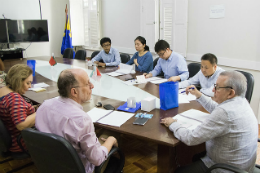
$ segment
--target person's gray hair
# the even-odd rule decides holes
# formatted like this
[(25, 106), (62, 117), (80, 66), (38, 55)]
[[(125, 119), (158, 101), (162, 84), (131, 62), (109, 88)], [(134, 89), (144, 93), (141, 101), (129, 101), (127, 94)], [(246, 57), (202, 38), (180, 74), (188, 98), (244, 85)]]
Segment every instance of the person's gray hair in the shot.
[(229, 86), (233, 88), (235, 90), (235, 94), (238, 96), (240, 96), (244, 98), (247, 90), (247, 80), (245, 76), (241, 73), (236, 71), (225, 71), (220, 73), (220, 76), (227, 76), (228, 78), (225, 83), (225, 86)]
[(71, 88), (77, 86), (78, 84), (78, 82), (75, 77), (73, 73), (69, 70), (65, 70), (60, 73), (59, 78), (57, 83), (58, 89), (58, 93), (59, 91), (60, 96), (67, 98), (70, 96), (70, 92)]

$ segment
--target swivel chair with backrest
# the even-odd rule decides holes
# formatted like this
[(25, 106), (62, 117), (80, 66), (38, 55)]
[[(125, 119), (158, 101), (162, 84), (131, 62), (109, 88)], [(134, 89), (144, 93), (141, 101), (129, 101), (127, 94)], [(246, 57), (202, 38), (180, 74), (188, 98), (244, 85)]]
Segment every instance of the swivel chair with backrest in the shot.
[[(153, 70), (157, 64), (157, 63), (159, 59), (159, 58), (158, 56), (155, 60), (154, 58), (153, 65)], [(164, 72), (162, 70), (161, 73), (157, 76), (160, 77), (164, 77)]]
[(68, 48), (66, 49), (65, 49), (63, 54), (63, 58), (66, 58), (73, 59), (73, 52), (74, 52), (73, 48)]
[(235, 70), (241, 73), (246, 77), (247, 81), (247, 87), (246, 96), (245, 96), (249, 103), (250, 103), (251, 100), (254, 87), (254, 79), (253, 75), (247, 72), (243, 71)]
[[(21, 140), (21, 136), (22, 135), (18, 136), (17, 140), (18, 144), (20, 147), (24, 152), (10, 152), (9, 150), (10, 146), (11, 148), (12, 142), (11, 136), (3, 123), (3, 122), (0, 118), (0, 148), (1, 156), (7, 159), (0, 162), (0, 164), (9, 161), (16, 159), (14, 160), (21, 160), (23, 159), (30, 158), (30, 156), (26, 151), (25, 153), (23, 146), (22, 148)], [(15, 172), (19, 170), (24, 168), (33, 164), (32, 162), (31, 162), (24, 165), (9, 171), (7, 173)]]
[[(218, 168), (222, 168), (222, 169), (231, 171), (235, 173), (247, 173), (247, 172), (238, 168), (227, 164), (219, 163), (220, 164), (216, 164), (207, 169), (207, 172), (205, 173), (211, 173), (211, 171)], [(256, 164), (255, 165), (255, 171), (254, 169), (253, 173), (260, 173), (260, 165)], [(258, 142), (260, 142), (260, 139), (258, 139)]]
[[(59, 173), (85, 173), (85, 169), (76, 151), (73, 147), (67, 140), (60, 136), (53, 134), (49, 133), (45, 133), (29, 128), (22, 130), (22, 136), (33, 160), (40, 173), (48, 173), (52, 172)], [(125, 159), (123, 154), (119, 148), (113, 148), (108, 155), (110, 158), (108, 165), (104, 173), (112, 172), (110, 173), (117, 173), (121, 172), (124, 166)], [(95, 168), (95, 173), (99, 173), (101, 171), (104, 161), (100, 166)], [(115, 152), (119, 153), (120, 159), (117, 159), (111, 155)], [(110, 161), (114, 163), (110, 164)]]
[(191, 63), (189, 64), (188, 64), (189, 78), (193, 77), (195, 75), (199, 72), (201, 68), (201, 64), (197, 63)]
[(75, 55), (75, 59), (84, 60), (86, 60), (86, 51), (84, 50), (78, 50)]
[[(92, 59), (101, 51), (94, 51), (91, 55), (91, 59)], [(102, 62), (103, 64), (103, 60), (102, 59), (98, 62)]]
[(121, 63), (125, 63), (124, 64), (128, 62), (130, 59), (130, 55), (129, 54), (121, 53), (120, 52), (121, 62)]

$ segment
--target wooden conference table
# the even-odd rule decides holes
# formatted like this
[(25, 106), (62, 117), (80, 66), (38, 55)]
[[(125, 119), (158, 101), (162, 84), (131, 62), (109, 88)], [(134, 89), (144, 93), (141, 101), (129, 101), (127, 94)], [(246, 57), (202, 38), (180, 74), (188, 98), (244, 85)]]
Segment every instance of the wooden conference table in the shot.
[[(150, 141), (156, 143), (158, 147), (157, 154), (157, 169), (158, 173), (166, 173), (173, 172), (177, 168), (177, 164), (181, 165), (185, 165), (191, 162), (192, 156), (205, 150), (204, 144), (196, 146), (189, 147), (184, 144), (174, 137), (173, 133), (166, 127), (160, 123), (161, 119), (167, 117), (172, 117), (179, 113), (183, 112), (191, 108), (200, 110), (206, 112), (206, 111), (197, 101), (192, 101), (187, 104), (180, 104), (178, 108), (171, 109), (166, 111), (159, 109), (155, 109), (149, 113), (155, 115), (143, 126), (132, 125), (134, 120), (136, 120), (134, 116), (121, 126), (119, 127), (110, 126), (98, 123), (94, 123), (96, 127), (100, 127), (122, 134), (131, 136), (135, 138), (149, 142)], [(33, 83), (37, 83), (44, 82), (51, 86), (46, 88), (46, 91), (38, 93), (31, 91), (26, 92), (25, 96), (38, 103), (43, 103), (44, 100), (52, 98), (58, 96), (57, 83), (40, 75), (37, 72), (33, 79)], [(86, 112), (90, 110), (94, 107), (97, 102), (101, 101), (103, 105), (106, 104), (110, 104), (116, 108), (125, 102), (117, 100), (96, 95), (92, 95), (90, 102), (84, 104), (83, 108)], [(159, 86), (149, 82), (145, 84), (134, 85), (137, 87), (144, 91), (145, 91), (159, 98)], [(70, 65), (90, 69), (85, 61), (81, 60), (75, 60), (63, 58), (56, 58), (58, 63)], [(6, 69), (6, 73), (10, 68), (10, 67), (16, 64), (26, 64), (27, 59), (17, 59), (13, 60), (5, 60), (4, 62)], [(116, 67), (99, 67), (100, 72), (103, 73), (111, 72), (116, 70)], [(140, 75), (142, 73), (137, 73), (133, 75), (127, 75), (116, 77), (122, 80)], [(37, 57), (35, 58), (27, 58), (30, 59), (49, 61), (49, 57)], [(140, 110), (137, 112), (141, 112)]]

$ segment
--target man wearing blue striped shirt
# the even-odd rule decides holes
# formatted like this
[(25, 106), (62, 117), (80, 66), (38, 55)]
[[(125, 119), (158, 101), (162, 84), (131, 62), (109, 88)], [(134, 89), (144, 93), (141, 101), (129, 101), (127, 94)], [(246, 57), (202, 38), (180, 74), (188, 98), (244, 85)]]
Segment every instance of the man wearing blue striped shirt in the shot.
[(201, 69), (196, 75), (189, 79), (181, 82), (179, 84), (179, 88), (185, 88), (191, 85), (195, 85), (196, 86), (200, 85), (201, 89), (199, 90), (204, 94), (208, 96), (213, 97), (214, 95), (213, 88), (220, 73), (224, 71), (223, 69), (217, 66), (217, 57), (213, 54), (208, 53), (208, 54), (203, 55), (201, 58)]
[(186, 61), (183, 56), (171, 50), (169, 44), (164, 40), (159, 40), (155, 45), (155, 51), (159, 56), (160, 57), (154, 69), (149, 74), (143, 73), (145, 74), (146, 78), (153, 77), (159, 75), (163, 70), (164, 76), (169, 81), (175, 81), (173, 82), (179, 81), (183, 81), (189, 78), (189, 74), (187, 66)]
[[(121, 62), (121, 60), (119, 52), (115, 49), (111, 47), (111, 39), (107, 37), (105, 37), (100, 40), (100, 45), (102, 46), (103, 50), (98, 53), (91, 61), (99, 66), (105, 67), (106, 66), (118, 66)], [(103, 62), (99, 62), (102, 58)]]

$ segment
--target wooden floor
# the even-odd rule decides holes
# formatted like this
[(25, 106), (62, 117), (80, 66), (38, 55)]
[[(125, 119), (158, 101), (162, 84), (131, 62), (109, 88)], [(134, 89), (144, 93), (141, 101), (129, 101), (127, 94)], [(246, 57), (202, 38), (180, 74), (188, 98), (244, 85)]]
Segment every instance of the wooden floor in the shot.
[[(139, 140), (124, 136), (123, 139), (123, 148), (121, 148), (125, 154), (126, 160), (124, 169), (124, 173), (156, 173), (157, 171), (157, 149), (156, 144), (150, 142), (148, 143), (144, 141)], [(24, 159), (26, 160), (14, 160), (1, 164), (0, 165), (0, 173), (5, 173), (10, 170), (30, 162), (32, 160), (28, 159)], [(39, 173), (39, 172), (35, 166), (36, 165), (31, 165), (33, 166), (27, 167), (19, 171), (16, 172), (18, 173)], [(258, 143), (257, 158), (256, 164), (260, 164), (260, 143)], [(0, 157), (0, 162), (4, 159)], [(260, 133), (260, 124), (259, 126), (259, 135)], [(260, 134), (259, 137), (260, 139)]]

